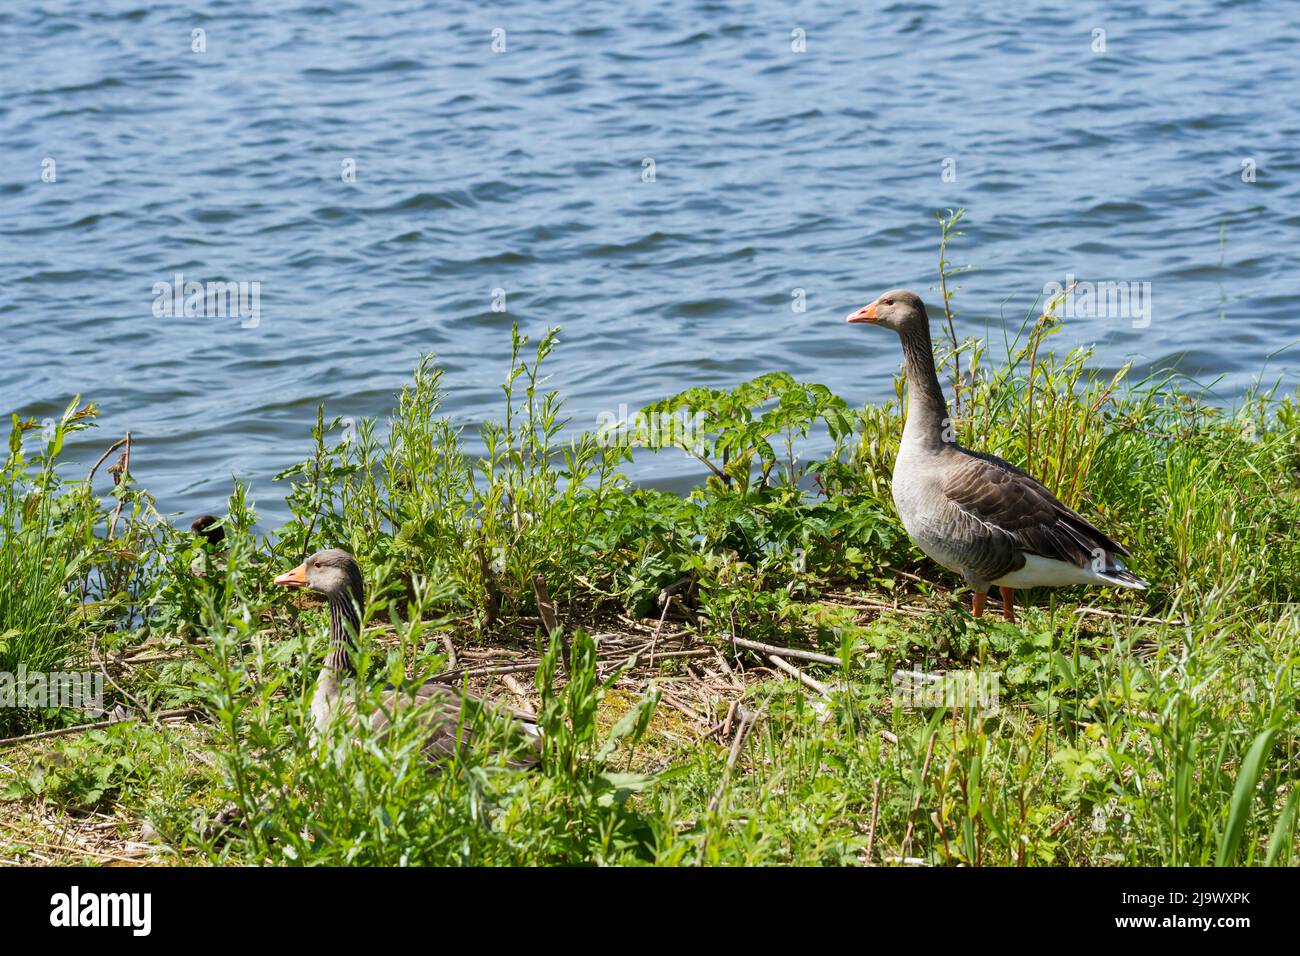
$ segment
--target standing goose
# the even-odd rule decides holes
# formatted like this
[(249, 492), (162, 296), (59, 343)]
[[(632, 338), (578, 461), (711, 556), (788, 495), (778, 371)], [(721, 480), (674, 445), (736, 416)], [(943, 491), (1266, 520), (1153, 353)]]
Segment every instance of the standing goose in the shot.
[[(354, 638), (360, 629), (360, 616), (364, 601), (364, 585), (361, 571), (352, 555), (339, 549), (324, 549), (306, 558), (299, 566), (273, 579), (275, 584), (293, 587), (306, 587), (325, 596), (330, 614), (330, 648), (321, 671), (310, 710), (317, 733), (324, 733), (336, 715), (344, 715), (353, 729), (358, 723), (354, 699), (341, 694), (342, 680), (356, 674), (352, 656), (355, 652)], [(462, 703), (472, 710), (482, 707), (482, 702), (444, 683), (429, 682), (411, 690), (389, 688), (379, 697), (379, 707), (370, 715), (370, 725), (376, 732), (385, 729), (399, 710), (418, 708), (418, 719), (426, 738), (424, 752), (433, 760), (446, 759), (472, 737), (468, 711), (462, 711)], [(532, 766), (538, 762), (536, 726), (522, 720), (517, 727), (522, 754), (511, 758), (511, 766)]]
[(973, 615), (982, 616), (989, 587), (999, 586), (1005, 619), (1014, 621), (1013, 588), (1094, 584), (1143, 589), (1147, 584), (1126, 570), (1120, 558), (1130, 553), (1057, 499), (1045, 486), (1016, 467), (992, 455), (969, 451), (952, 440), (952, 424), (936, 373), (927, 312), (921, 299), (910, 291), (893, 290), (846, 317), (848, 322), (883, 325), (899, 334), (904, 354), (908, 400), (907, 415), (892, 478), (892, 495), (906, 531), (919, 548), (937, 563), (961, 575), (973, 590)]

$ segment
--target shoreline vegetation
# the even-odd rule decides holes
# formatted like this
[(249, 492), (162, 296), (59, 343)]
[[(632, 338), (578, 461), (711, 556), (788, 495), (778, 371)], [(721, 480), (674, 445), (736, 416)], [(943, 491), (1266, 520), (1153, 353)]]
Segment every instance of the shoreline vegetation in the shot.
[[(958, 581), (920, 556), (896, 519), (889, 487), (904, 398), (854, 409), (824, 387), (774, 372), (729, 390), (694, 388), (652, 405), (614, 441), (593, 431), (563, 442), (563, 402), (541, 375), (558, 330), (531, 342), (517, 332), (499, 420), (482, 426), (483, 457), (463, 451), (460, 428), (439, 413), (441, 372), (430, 356), (420, 361), (385, 427), (367, 420), (340, 441), (339, 423), (319, 411), (310, 457), (282, 473), (293, 520), (273, 535), (258, 538), (244, 488), (235, 483), (218, 544), (172, 525), (130, 473), (148, 465), (130, 446), (107, 496), (57, 464), (65, 436), (94, 425), (96, 407), (73, 402), (48, 436), (15, 416), (0, 484), (0, 671), (93, 671), (106, 677), (103, 709), (0, 708), (0, 863), (1145, 865), (1292, 864), (1296, 858), (1300, 640), (1300, 404), (1295, 396), (1250, 395), (1234, 413), (1213, 407), (1173, 376), (1136, 382), (1091, 371), (1088, 348), (1057, 356), (1046, 345), (1059, 324), (1053, 303), (1029, 317), (995, 364), (982, 341), (951, 339), (939, 354), (961, 444), (1001, 456), (1040, 478), (1065, 502), (1129, 545), (1148, 592), (1074, 588), (1026, 593), (1018, 624), (970, 617)], [(320, 546), (354, 553), (366, 579), (357, 706), (389, 684), (441, 678), (536, 719), (543, 732), (543, 769), (511, 771), (492, 747), (500, 728), (485, 714), (475, 742), (436, 773), (427, 772), (416, 728), (400, 713), (383, 742), (364, 731), (312, 740), (308, 707), (325, 648), (326, 610), (316, 597), (275, 588), (272, 578)], [(620, 469), (643, 453), (694, 455), (708, 474), (686, 497), (628, 485)], [(811, 436), (829, 436), (830, 454), (805, 462), (798, 451)], [(934, 326), (951, 329), (949, 269), (941, 254), (943, 313)]]

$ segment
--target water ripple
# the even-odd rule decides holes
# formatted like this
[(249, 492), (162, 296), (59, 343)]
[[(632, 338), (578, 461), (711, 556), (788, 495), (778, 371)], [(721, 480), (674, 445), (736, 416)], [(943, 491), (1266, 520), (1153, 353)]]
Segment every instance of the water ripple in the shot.
[[(1014, 331), (1049, 280), (1151, 282), (1152, 324), (1068, 319), (1056, 347), (1095, 341), (1102, 368), (1133, 360), (1144, 375), (1171, 369), (1208, 381), (1228, 400), (1261, 377), (1294, 389), (1300, 364), (1296, 303), (1300, 104), (1279, 92), (1300, 87), (1295, 55), (1300, 23), (1272, 4), (1122, 3), (1101, 14), (1056, 3), (988, 9), (969, 19), (933, 3), (862, 7), (669, 0), (644, 13), (613, 2), (493, 5), (423, 0), (392, 6), (307, 2), (263, 12), (214, 0), (204, 14), (113, 0), (73, 15), (56, 2), (0, 10), (0, 138), (6, 157), (0, 187), (0, 323), (15, 346), (0, 379), (0, 411), (51, 417), (78, 391), (104, 405), (103, 428), (72, 443), (71, 453), (88, 458), (128, 427), (139, 440), (139, 474), (166, 510), (219, 510), (233, 474), (248, 478), (267, 518), (284, 517), (269, 476), (309, 451), (308, 429), (322, 400), (332, 415), (384, 417), (419, 353), (436, 350), (447, 369), (447, 411), (468, 424), (497, 413), (512, 321), (530, 334), (563, 325), (550, 380), (571, 398), (572, 429), (591, 427), (601, 411), (637, 405), (696, 384), (724, 386), (778, 367), (829, 385), (853, 402), (891, 398), (896, 349), (842, 323), (843, 314), (888, 286), (934, 286), (938, 209), (967, 207), (966, 233), (951, 254), (980, 268), (962, 277), (959, 324), (972, 333)], [(261, 319), (155, 317), (153, 287), (180, 273), (189, 281), (259, 281)], [(688, 459), (663, 453), (637, 462), (635, 477), (673, 486), (694, 469)], [(205, 29), (206, 53), (191, 52), (192, 29)], [(1092, 51), (1095, 28), (1107, 29), (1105, 54)]]

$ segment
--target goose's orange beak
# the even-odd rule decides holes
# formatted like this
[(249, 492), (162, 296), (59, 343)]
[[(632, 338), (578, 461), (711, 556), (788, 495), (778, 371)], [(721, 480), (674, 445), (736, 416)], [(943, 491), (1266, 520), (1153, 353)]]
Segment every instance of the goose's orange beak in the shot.
[(306, 562), (304, 562), (293, 569), (278, 576), (274, 579), (274, 584), (292, 587), (305, 587), (307, 583), (306, 572), (307, 574), (307, 567)]
[(847, 323), (868, 323), (873, 324), (877, 322), (875, 302), (848, 315), (846, 319)]

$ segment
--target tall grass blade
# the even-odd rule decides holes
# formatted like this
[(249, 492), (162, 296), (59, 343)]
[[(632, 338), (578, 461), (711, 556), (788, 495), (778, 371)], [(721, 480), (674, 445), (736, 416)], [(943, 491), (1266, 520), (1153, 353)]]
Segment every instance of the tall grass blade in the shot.
[(1300, 803), (1300, 790), (1292, 790), (1287, 802), (1274, 827), (1265, 861), (1266, 866), (1278, 865), (1278, 859), (1284, 849), (1286, 856), (1280, 861), (1280, 865), (1289, 865), (1294, 852), (1294, 824), (1297, 807)]
[(1256, 736), (1239, 770), (1231, 801), (1227, 827), (1220, 841), (1216, 863), (1219, 867), (1233, 864), (1250, 816), (1255, 791), (1261, 776), (1276, 733), (1276, 728), (1268, 728)]

